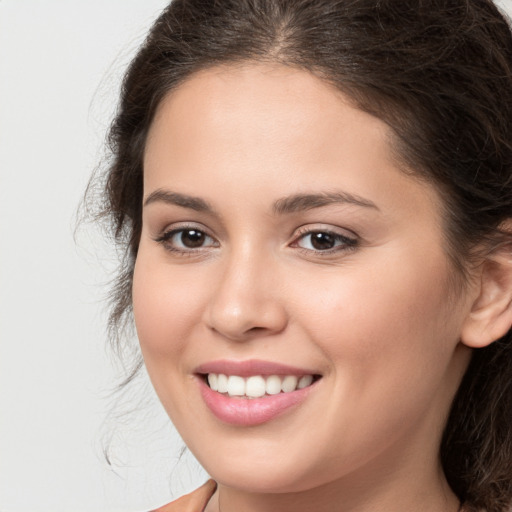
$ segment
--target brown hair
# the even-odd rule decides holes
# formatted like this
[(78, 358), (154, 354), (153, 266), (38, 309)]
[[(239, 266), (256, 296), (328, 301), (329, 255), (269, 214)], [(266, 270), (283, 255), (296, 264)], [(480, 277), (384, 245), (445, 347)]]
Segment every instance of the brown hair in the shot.
[[(143, 158), (146, 137), (156, 109), (166, 94), (199, 70), (217, 65), (248, 61), (270, 61), (307, 70), (338, 87), (362, 109), (385, 121), (395, 134), (397, 153), (413, 174), (434, 184), (444, 197), (446, 248), (462, 284), (472, 261), (472, 248), (484, 241), (494, 245), (512, 242), (512, 236), (499, 230), (501, 224), (512, 217), (512, 39), (509, 24), (490, 0), (174, 0), (160, 15), (124, 77), (119, 108), (108, 137), (112, 160), (105, 176), (102, 215), (109, 220), (115, 239), (127, 252), (113, 292), (111, 327), (114, 332), (131, 316), (131, 282), (141, 229)], [(454, 402), (443, 437), (440, 455), (449, 484), (469, 510), (485, 509), (490, 512), (505, 512), (512, 502), (512, 333), (475, 353)]]

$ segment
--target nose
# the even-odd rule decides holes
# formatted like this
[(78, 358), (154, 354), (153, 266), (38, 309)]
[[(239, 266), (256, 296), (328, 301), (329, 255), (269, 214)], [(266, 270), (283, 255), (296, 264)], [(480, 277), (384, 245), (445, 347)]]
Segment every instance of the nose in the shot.
[(218, 274), (214, 285), (211, 289), (210, 299), (206, 311), (206, 323), (210, 329), (230, 340), (237, 341), (244, 341), (257, 337), (261, 337), (279, 333), (285, 329), (288, 319), (284, 302), (280, 292), (278, 273), (272, 264), (267, 259), (260, 257), (256, 254), (238, 254), (233, 255), (221, 264), (222, 269)]

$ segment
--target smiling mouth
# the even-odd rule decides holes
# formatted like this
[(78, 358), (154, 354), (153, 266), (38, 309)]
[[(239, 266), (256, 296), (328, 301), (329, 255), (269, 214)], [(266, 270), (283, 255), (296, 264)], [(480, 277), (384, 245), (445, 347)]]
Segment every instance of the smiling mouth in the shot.
[(245, 377), (244, 376), (210, 373), (201, 375), (201, 376), (210, 389), (226, 396), (237, 398), (253, 399), (289, 393), (309, 387), (322, 377), (319, 375), (308, 374), (300, 376), (294, 375), (267, 375), (269, 376), (256, 375)]

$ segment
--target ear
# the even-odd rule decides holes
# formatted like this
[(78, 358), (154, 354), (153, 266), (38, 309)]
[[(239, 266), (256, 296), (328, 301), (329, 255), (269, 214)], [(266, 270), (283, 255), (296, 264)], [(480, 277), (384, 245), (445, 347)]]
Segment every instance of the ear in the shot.
[(476, 300), (472, 304), (471, 310), (464, 323), (461, 335), (461, 342), (472, 348), (481, 348), (489, 345), (506, 334), (512, 328), (512, 244), (506, 243), (487, 257), (480, 268), (480, 277)]

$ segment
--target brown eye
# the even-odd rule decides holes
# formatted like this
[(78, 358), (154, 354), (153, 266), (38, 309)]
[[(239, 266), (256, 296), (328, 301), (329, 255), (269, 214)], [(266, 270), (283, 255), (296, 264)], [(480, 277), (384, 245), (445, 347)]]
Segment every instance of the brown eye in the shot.
[(334, 236), (329, 233), (315, 232), (316, 233), (311, 233), (310, 238), (310, 242), (312, 247), (317, 250), (325, 250), (332, 249), (335, 245), (336, 240), (335, 240)]
[(167, 249), (171, 251), (184, 253), (195, 250), (206, 249), (213, 247), (218, 247), (218, 243), (210, 236), (203, 231), (192, 227), (190, 228), (182, 228), (170, 230), (157, 239), (155, 240), (162, 244)]
[(316, 252), (324, 252), (341, 250), (355, 247), (357, 244), (357, 240), (345, 236), (338, 233), (326, 231), (310, 231), (303, 234), (295, 243), (295, 245), (303, 249)]
[(202, 232), (194, 229), (186, 230), (181, 231), (178, 235), (181, 245), (188, 248), (195, 248), (202, 247), (206, 239), (206, 235)]

